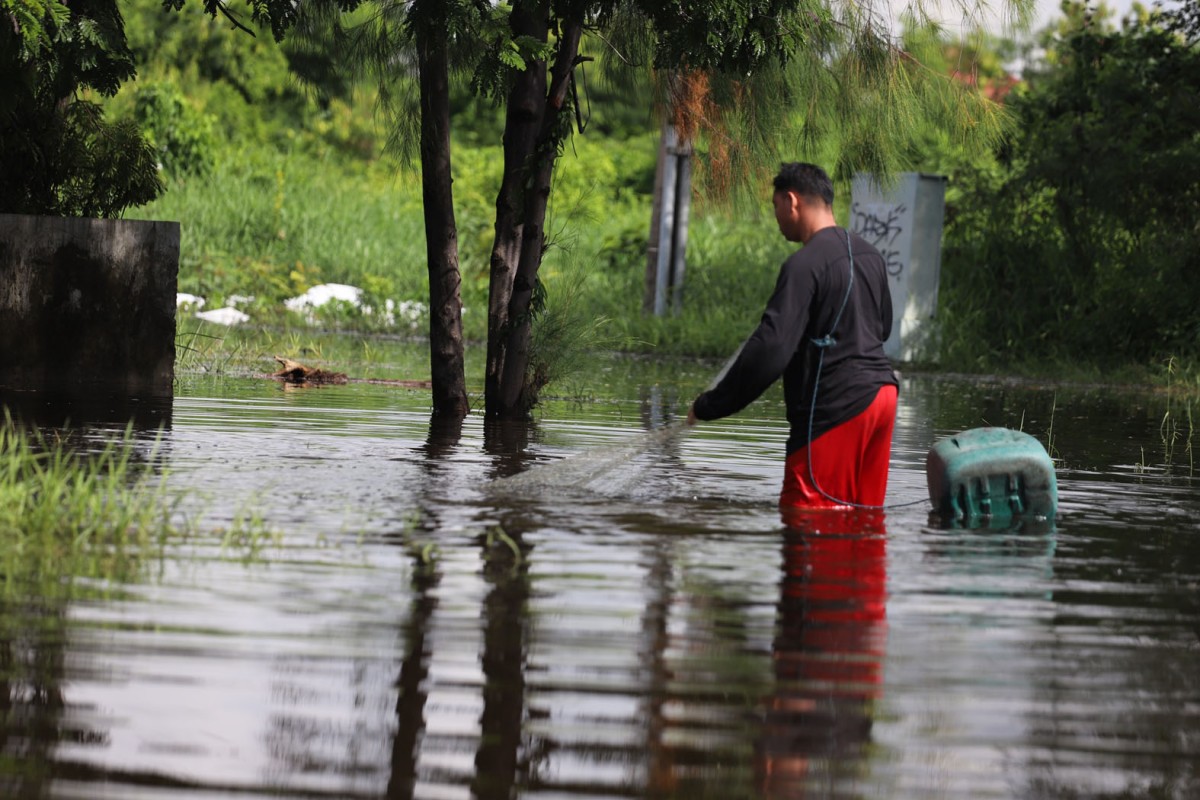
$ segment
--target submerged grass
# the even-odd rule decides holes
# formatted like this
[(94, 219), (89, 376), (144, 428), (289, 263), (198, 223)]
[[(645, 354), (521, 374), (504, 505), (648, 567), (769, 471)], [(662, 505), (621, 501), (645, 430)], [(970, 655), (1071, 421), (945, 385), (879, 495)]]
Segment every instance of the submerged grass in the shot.
[[(168, 488), (168, 474), (141, 462), (131, 428), (96, 445), (81, 446), (80, 442), (57, 431), (24, 428), (5, 412), (0, 428), (0, 596), (58, 596), (67, 591), (76, 577), (121, 583), (142, 579), (151, 565), (164, 559), (168, 544), (197, 533), (197, 525), (179, 512), (185, 495)], [(215, 531), (223, 549), (243, 561), (260, 558), (265, 547), (278, 539), (260, 515), (240, 512), (228, 530)]]
[(1194, 422), (1192, 408), (1196, 388), (1195, 377), (1190, 377), (1180, 386), (1178, 380), (1180, 369), (1177, 359), (1171, 358), (1166, 365), (1166, 378), (1167, 406), (1160, 424), (1159, 434), (1162, 443), (1164, 464), (1169, 467), (1178, 463), (1178, 451), (1181, 446), (1187, 462), (1186, 466), (1188, 475), (1195, 475), (1193, 442), (1194, 434)]
[(0, 558), (5, 594), (17, 591), (29, 581), (40, 583), (76, 576), (128, 580), (137, 576), (146, 562), (161, 554), (164, 541), (176, 532), (171, 520), (174, 507), (162, 475), (139, 469), (134, 462), (130, 431), (121, 440), (108, 441), (96, 450), (81, 453), (63, 439), (40, 431), (27, 431), (16, 425), (7, 414), (0, 430)]

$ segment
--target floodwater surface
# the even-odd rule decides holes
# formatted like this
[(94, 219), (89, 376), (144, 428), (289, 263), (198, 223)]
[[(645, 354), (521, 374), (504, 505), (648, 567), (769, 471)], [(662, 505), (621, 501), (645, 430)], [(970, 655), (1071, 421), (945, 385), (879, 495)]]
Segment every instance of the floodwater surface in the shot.
[[(902, 381), (889, 494), (886, 516), (830, 515), (787, 530), (775, 510), (786, 431), (775, 392), (736, 417), (672, 435), (661, 433), (711, 377), (711, 366), (614, 360), (595, 372), (574, 397), (550, 399), (530, 424), (491, 425), (475, 414), (459, 424), (430, 423), (428, 393), (364, 384), (296, 391), (253, 378), (187, 382), (138, 434), (139, 457), (186, 497), (177, 513), (207, 533), (173, 544), (142, 580), (128, 584), (76, 577), (70, 599), (18, 598), (3, 608), (2, 796), (72, 798), (1015, 798), (1200, 797), (1200, 505), (1190, 466), (1190, 428), (1165, 398), (908, 376)], [(1058, 467), (1060, 515), (994, 530), (941, 528), (930, 519), (923, 462), (934, 440), (982, 424), (1021, 428), (1048, 445)]]

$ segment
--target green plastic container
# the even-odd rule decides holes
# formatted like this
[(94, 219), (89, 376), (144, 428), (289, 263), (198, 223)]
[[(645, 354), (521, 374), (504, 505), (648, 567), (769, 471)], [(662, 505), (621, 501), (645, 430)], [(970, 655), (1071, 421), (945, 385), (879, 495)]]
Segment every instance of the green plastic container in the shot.
[(987, 427), (968, 430), (937, 442), (927, 455), (926, 468), (930, 499), (936, 512), (949, 521), (970, 521), (985, 517), (993, 521), (1015, 517), (1039, 517), (1053, 520), (1057, 507), (1057, 484), (1053, 462), (1041, 444), (1029, 434), (1000, 427)]

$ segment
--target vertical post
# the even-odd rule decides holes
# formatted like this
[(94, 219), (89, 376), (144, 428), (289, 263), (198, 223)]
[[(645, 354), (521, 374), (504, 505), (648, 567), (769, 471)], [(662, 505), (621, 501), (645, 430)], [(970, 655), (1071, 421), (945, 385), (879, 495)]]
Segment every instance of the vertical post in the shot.
[(676, 169), (675, 222), (672, 240), (671, 268), (670, 272), (671, 302), (672, 311), (677, 314), (681, 311), (685, 269), (691, 194), (691, 160), (692, 150), (690, 142), (681, 143), (676, 151), (677, 171)]
[(666, 314), (675, 224), (677, 185), (677, 160), (674, 153), (677, 140), (676, 132), (673, 125), (667, 125), (663, 132), (664, 147), (663, 176), (656, 271), (654, 306), (654, 315), (659, 316)]
[(648, 241), (643, 300), (643, 314), (654, 314), (658, 267), (658, 258), (662, 211), (663, 175), (667, 160), (667, 138), (666, 131), (669, 125), (664, 124), (660, 137), (652, 201), (652, 214)]
[(674, 126), (668, 123), (663, 126), (657, 164), (643, 303), (643, 313), (663, 316), (669, 307), (676, 314), (681, 309), (683, 280), (686, 266), (686, 255), (691, 195), (691, 166), (692, 148), (690, 142), (680, 142)]

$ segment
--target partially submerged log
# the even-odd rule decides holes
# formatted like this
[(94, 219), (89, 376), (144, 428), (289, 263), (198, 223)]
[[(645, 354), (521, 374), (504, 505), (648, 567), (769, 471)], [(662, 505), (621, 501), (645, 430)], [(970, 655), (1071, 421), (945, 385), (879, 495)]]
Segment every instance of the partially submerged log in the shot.
[(295, 361), (277, 356), (274, 359), (281, 364), (282, 369), (271, 376), (286, 383), (304, 386), (329, 385), (337, 385), (349, 383), (346, 374), (328, 371), (317, 368), (312, 368)]
[(309, 367), (296, 361), (278, 356), (273, 357), (281, 366), (281, 370), (269, 376), (289, 385), (308, 387), (331, 385), (343, 385), (351, 382), (377, 384), (406, 388), (425, 389), (431, 388), (431, 380), (402, 380), (367, 378), (348, 378), (346, 374)]

